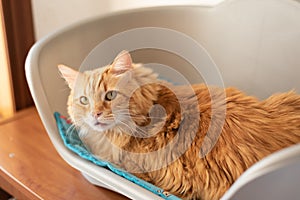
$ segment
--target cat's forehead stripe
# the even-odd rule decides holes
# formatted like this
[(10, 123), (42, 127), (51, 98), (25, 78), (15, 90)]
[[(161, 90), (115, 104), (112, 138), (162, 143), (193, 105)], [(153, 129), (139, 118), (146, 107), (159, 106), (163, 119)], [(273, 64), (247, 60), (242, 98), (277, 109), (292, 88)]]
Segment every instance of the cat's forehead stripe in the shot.
[(106, 89), (106, 84), (105, 79), (108, 73), (109, 69), (108, 67), (107, 69), (105, 69), (102, 73), (100, 72), (101, 73), (96, 73), (96, 76), (98, 76), (97, 78), (98, 82), (94, 85), (96, 85), (96, 91), (100, 89), (99, 88), (101, 87), (102, 84), (104, 87), (105, 92), (107, 88)]
[(95, 70), (90, 74), (89, 73), (88, 81), (90, 86), (89, 87), (90, 89), (95, 90), (97, 91), (101, 85), (103, 81), (103, 77), (107, 70), (108, 69), (100, 69), (102, 68)]

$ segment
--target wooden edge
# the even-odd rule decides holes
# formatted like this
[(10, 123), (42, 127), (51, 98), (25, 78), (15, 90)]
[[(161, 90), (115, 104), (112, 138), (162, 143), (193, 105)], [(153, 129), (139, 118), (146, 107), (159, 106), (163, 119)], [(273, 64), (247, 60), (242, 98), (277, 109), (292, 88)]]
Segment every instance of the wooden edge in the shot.
[(8, 123), (12, 121), (14, 121), (23, 117), (28, 116), (28, 114), (34, 112), (32, 111), (36, 112), (36, 108), (33, 106), (28, 108), (27, 108), (17, 112), (11, 117), (4, 119), (0, 119), (0, 125), (2, 125)]
[(26, 187), (24, 187), (24, 185), (12, 177), (7, 173), (0, 167), (0, 187), (5, 191), (10, 194), (13, 194), (15, 199), (21, 199), (25, 200), (27, 199), (34, 200), (43, 199), (37, 195), (32, 191)]

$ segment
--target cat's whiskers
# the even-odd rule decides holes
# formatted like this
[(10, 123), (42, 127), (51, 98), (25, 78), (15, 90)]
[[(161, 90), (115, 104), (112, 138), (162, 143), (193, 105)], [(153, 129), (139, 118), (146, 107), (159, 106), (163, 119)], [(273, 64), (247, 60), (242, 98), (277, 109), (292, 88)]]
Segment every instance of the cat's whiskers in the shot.
[(135, 130), (132, 126), (129, 125), (125, 122), (119, 119), (118, 118), (117, 123), (121, 123), (121, 125), (123, 125), (129, 129), (129, 130), (123, 129), (123, 128), (124, 127), (120, 126), (117, 127), (122, 128), (124, 132), (127, 133), (129, 132), (127, 131), (131, 132), (129, 134), (134, 136)]
[(73, 121), (69, 128), (66, 130), (66, 136), (69, 137), (71, 133), (72, 134), (74, 131), (75, 129), (76, 131), (79, 135), (80, 129), (79, 127), (81, 127), (85, 124), (82, 118), (78, 119), (80, 120)]
[(135, 127), (139, 130), (139, 133), (143, 133), (141, 135), (141, 137), (149, 137), (149, 134), (144, 130), (138, 126)]
[(66, 131), (66, 136), (69, 137), (71, 133), (73, 133), (74, 130), (78, 131), (78, 130), (75, 124), (71, 124), (71, 125)]
[(124, 110), (124, 113), (123, 110), (119, 111), (120, 110), (113, 112), (116, 113), (118, 115), (122, 115), (136, 119), (140, 119), (144, 118), (149, 119), (164, 119), (167, 117), (165, 116), (160, 117), (156, 116), (147, 116), (140, 114), (129, 113), (128, 110)]
[(81, 116), (77, 118), (75, 119), (77, 120), (73, 121), (73, 125), (74, 124), (79, 127), (84, 124), (85, 124), (84, 119), (83, 121), (83, 116)]
[(119, 120), (117, 121), (124, 125), (130, 129), (131, 133), (134, 137), (149, 137), (149, 134), (144, 130), (137, 125), (135, 124), (131, 126), (127, 124), (129, 123), (127, 122), (125, 122), (121, 120)]
[[(124, 125), (128, 128), (133, 132), (132, 127), (131, 127), (127, 124), (125, 122), (119, 121), (120, 123)], [(118, 129), (122, 130), (121, 131), (122, 133), (122, 131), (126, 133), (124, 134), (129, 134), (126, 132), (128, 131), (123, 128), (124, 127), (118, 126)], [(133, 134), (130, 135), (135, 139), (135, 140), (138, 144), (140, 142), (137, 137)]]
[[(119, 123), (121, 123), (121, 126), (119, 125), (114, 128), (116, 128), (120, 130), (121, 130), (121, 134), (128, 134), (132, 136), (133, 136), (133, 132), (134, 132), (132, 128), (127, 124), (125, 122), (121, 121), (118, 120)], [(125, 125), (126, 128), (124, 128)], [(123, 124), (124, 126), (122, 126)]]
[[(134, 121), (130, 123), (134, 123), (131, 127), (129, 127), (128, 126), (128, 122), (131, 122), (128, 120), (125, 121), (127, 122), (123, 122), (124, 119), (122, 120), (121, 121), (126, 124), (127, 127), (131, 129), (131, 132), (134, 128), (135, 132), (135, 134), (134, 136), (138, 137), (142, 137), (146, 138), (150, 137), (154, 135), (151, 131), (154, 132), (161, 130), (159, 129), (154, 129), (156, 128), (152, 125), (158, 123), (165, 122), (166, 118), (166, 116), (161, 117), (151, 116), (147, 116), (140, 114), (130, 114), (128, 111), (128, 109), (118, 109), (120, 110), (115, 110), (114, 114), (120, 117), (118, 121), (120, 121), (121, 117), (126, 119), (130, 119)], [(149, 120), (149, 118), (151, 122), (146, 126), (140, 126), (136, 124), (137, 121), (143, 120)], [(133, 125), (135, 127), (133, 128), (132, 128)]]
[(108, 114), (110, 115), (107, 115), (104, 117), (102, 119), (104, 123), (111, 123), (115, 121), (115, 116), (112, 114)]

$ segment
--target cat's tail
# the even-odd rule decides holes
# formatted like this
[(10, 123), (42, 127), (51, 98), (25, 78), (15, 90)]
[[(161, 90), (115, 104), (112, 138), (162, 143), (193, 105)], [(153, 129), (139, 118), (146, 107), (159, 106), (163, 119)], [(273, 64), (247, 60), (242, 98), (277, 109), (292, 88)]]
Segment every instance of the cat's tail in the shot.
[(270, 110), (277, 110), (277, 111), (298, 113), (300, 116), (300, 95), (295, 92), (295, 90), (291, 90), (291, 91), (284, 93), (275, 94), (271, 96), (262, 102), (263, 105)]
[(300, 143), (300, 95), (294, 91), (290, 91), (290, 92), (278, 94), (273, 95), (264, 101), (262, 102), (264, 107), (268, 114), (267, 115), (268, 118), (273, 120), (269, 120), (273, 127), (276, 127), (276, 138), (280, 140), (280, 142), (284, 143), (284, 141), (294, 143)]

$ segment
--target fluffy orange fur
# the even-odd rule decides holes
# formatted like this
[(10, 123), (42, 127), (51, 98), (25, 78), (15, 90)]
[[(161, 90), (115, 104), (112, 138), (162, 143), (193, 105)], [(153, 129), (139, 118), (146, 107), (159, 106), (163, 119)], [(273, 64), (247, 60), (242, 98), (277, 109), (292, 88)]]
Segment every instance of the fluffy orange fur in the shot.
[[(71, 89), (71, 93), (68, 101), (68, 110), (75, 127), (79, 128), (81, 138), (93, 154), (111, 162), (145, 180), (173, 194), (186, 199), (199, 199), (210, 200), (219, 199), (241, 174), (252, 165), (264, 157), (280, 149), (296, 144), (300, 141), (300, 96), (292, 92), (274, 95), (265, 100), (260, 101), (254, 97), (249, 96), (234, 88), (225, 89), (209, 87), (203, 84), (191, 85), (193, 93), (184, 86), (174, 86), (157, 79), (157, 75), (151, 70), (140, 65), (131, 63), (130, 53), (122, 52), (111, 65), (91, 71), (81, 73), (64, 66), (59, 67), (61, 73), (68, 83)], [(210, 126), (218, 126), (218, 123), (212, 124), (212, 96), (215, 97), (215, 109), (218, 117), (218, 108), (226, 105), (226, 114), (224, 123), (221, 123), (221, 132), (215, 145), (210, 152), (203, 157), (199, 156), (200, 149), (206, 149), (203, 142)], [(164, 109), (164, 115), (159, 119), (155, 120), (149, 114), (153, 105), (161, 105)], [(178, 143), (163, 154), (159, 151), (172, 142), (177, 137)], [(107, 98), (107, 92), (117, 90), (117, 96), (112, 99)], [(154, 157), (142, 156), (150, 152), (154, 153)], [(82, 101), (83, 96), (87, 98), (88, 102)], [(186, 146), (186, 141), (190, 141), (190, 145)], [(128, 107), (128, 113), (123, 112)], [(225, 99), (222, 97), (225, 91)], [(157, 123), (151, 125), (151, 121)], [(90, 119), (94, 123), (89, 123)], [(103, 127), (99, 127), (102, 123)]]

